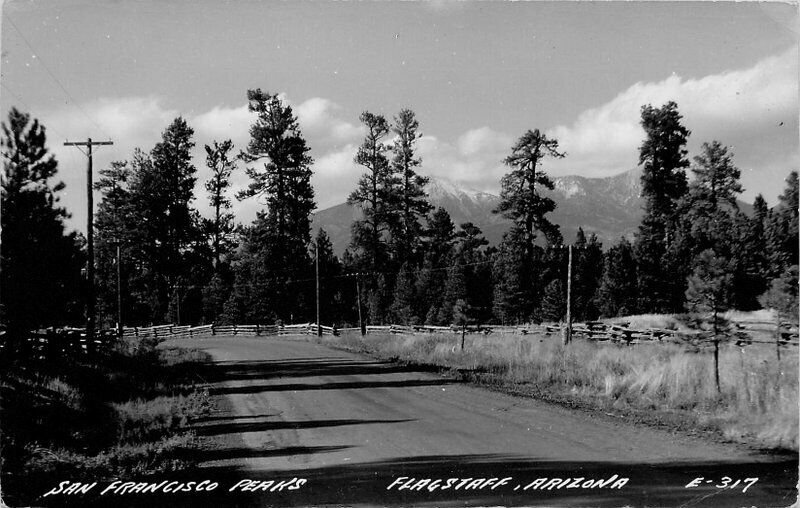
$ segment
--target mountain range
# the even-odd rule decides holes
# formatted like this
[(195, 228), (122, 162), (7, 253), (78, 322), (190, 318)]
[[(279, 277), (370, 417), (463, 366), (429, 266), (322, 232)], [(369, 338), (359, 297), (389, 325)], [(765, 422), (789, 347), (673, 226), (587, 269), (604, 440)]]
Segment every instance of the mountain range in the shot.
[[(557, 208), (550, 216), (551, 220), (559, 226), (566, 242), (573, 241), (580, 226), (587, 235), (594, 233), (606, 247), (614, 243), (622, 236), (632, 239), (642, 216), (641, 169), (637, 168), (611, 177), (601, 178), (591, 178), (576, 176), (554, 177), (555, 189), (546, 193), (557, 203)], [(448, 211), (455, 225), (470, 221), (480, 227), (488, 241), (496, 246), (510, 226), (510, 221), (492, 212), (501, 201), (498, 195), (471, 189), (445, 179), (432, 177), (426, 188), (429, 200), (434, 207), (441, 207)], [(351, 235), (350, 228), (353, 221), (361, 218), (360, 210), (356, 207), (344, 203), (316, 212), (312, 221), (312, 232), (322, 227), (330, 237), (337, 255), (341, 255), (349, 244)]]

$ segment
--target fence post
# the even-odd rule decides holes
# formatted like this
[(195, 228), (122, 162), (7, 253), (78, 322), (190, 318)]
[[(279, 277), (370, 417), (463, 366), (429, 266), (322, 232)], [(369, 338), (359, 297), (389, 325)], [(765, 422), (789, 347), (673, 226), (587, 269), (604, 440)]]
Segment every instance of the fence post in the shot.
[(237, 334), (237, 326), (235, 323), (233, 326), (233, 335), (236, 336)]
[(261, 334), (260, 325), (258, 324), (256, 324), (256, 336), (260, 336)]

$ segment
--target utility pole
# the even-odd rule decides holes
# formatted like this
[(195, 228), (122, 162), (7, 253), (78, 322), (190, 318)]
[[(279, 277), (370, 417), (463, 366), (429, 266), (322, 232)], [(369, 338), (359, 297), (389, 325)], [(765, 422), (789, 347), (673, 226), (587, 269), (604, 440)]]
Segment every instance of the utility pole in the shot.
[(86, 322), (86, 330), (87, 348), (92, 348), (94, 344), (95, 314), (94, 248), (93, 239), (93, 170), (92, 147), (96, 145), (113, 145), (112, 141), (94, 141), (88, 137), (86, 142), (71, 142), (65, 141), (64, 146), (86, 146), (87, 150), (86, 154), (88, 159), (87, 170), (87, 283)]
[(320, 320), (320, 291), (319, 268), (319, 238), (316, 239), (315, 254), (316, 284), (316, 313), (317, 333), (318, 337), (322, 337), (322, 332)]
[(122, 310), (122, 296), (121, 273), (121, 251), (120, 240), (118, 238), (116, 244), (116, 260), (117, 292), (117, 330), (118, 338), (122, 339), (123, 333)]
[(566, 318), (566, 327), (563, 339), (564, 346), (571, 342), (572, 331), (571, 308), (571, 292), (572, 270), (572, 247), (571, 243), (568, 247), (568, 263), (567, 286)]

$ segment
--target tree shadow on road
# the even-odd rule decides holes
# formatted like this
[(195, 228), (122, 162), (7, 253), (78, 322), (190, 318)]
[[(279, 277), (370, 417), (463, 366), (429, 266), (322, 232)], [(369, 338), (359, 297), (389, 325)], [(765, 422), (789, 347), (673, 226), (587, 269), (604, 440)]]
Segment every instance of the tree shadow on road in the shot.
[(249, 421), (241, 422), (236, 421), (195, 426), (195, 431), (198, 435), (205, 436), (251, 432), (260, 432), (280, 430), (295, 430), (330, 427), (357, 425), (384, 424), (392, 424), (416, 421), (412, 419), (378, 420), (338, 419), (334, 420), (281, 421), (254, 422), (251, 418), (244, 417)]
[(363, 361), (338, 358), (301, 358), (290, 360), (268, 361), (209, 362), (202, 366), (202, 377), (209, 382), (216, 382), (230, 380), (270, 379), (279, 378), (295, 378), (321, 376), (342, 376), (402, 373), (433, 372), (440, 370), (434, 367), (404, 366), (390, 361)]
[(405, 388), (414, 387), (437, 386), (460, 383), (457, 379), (413, 379), (407, 380), (338, 382), (330, 383), (302, 383), (280, 384), (253, 384), (234, 386), (216, 386), (209, 389), (210, 395), (246, 394), (255, 393), (289, 391), (332, 390), (347, 390), (377, 388)]

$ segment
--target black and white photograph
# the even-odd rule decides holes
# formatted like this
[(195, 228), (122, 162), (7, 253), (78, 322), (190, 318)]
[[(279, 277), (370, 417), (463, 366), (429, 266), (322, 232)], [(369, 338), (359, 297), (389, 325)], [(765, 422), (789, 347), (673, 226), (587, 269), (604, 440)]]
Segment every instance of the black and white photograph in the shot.
[(0, 507), (621, 507), (790, 507), (798, 504), (799, 384), (798, 223), (800, 16), (795, 2), (461, 1), (7, 0), (0, 5)]

